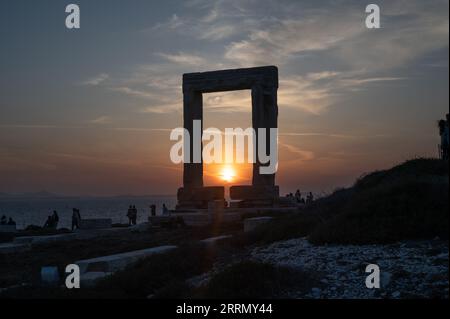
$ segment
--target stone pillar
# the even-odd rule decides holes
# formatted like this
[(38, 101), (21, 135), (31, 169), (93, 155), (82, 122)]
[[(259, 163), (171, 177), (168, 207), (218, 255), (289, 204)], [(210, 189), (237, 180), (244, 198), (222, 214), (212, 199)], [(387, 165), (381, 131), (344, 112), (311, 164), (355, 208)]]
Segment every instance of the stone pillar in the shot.
[(200, 153), (200, 163), (194, 163), (194, 143), (199, 143), (201, 153), (202, 149), (201, 133), (200, 134), (200, 141), (194, 141), (193, 120), (202, 120), (201, 132), (203, 131), (203, 108), (202, 93), (194, 91), (185, 91), (184, 94), (183, 116), (184, 122), (184, 128), (190, 133), (190, 139), (189, 143), (190, 147), (190, 163), (184, 163), (183, 180), (183, 185), (185, 190), (191, 190), (195, 188), (203, 187), (203, 168), (202, 157)]
[[(258, 145), (259, 135), (258, 128), (264, 128), (266, 131), (266, 151), (268, 155), (270, 151), (270, 128), (278, 128), (278, 116), (277, 93), (277, 87), (265, 87), (259, 84), (252, 87), (252, 124), (256, 134), (256, 151), (258, 155)], [(256, 162), (253, 166), (253, 174), (252, 185), (255, 187), (262, 187), (270, 189), (275, 186), (275, 174), (260, 174), (259, 167), (264, 164), (260, 164), (258, 156), (256, 156)]]

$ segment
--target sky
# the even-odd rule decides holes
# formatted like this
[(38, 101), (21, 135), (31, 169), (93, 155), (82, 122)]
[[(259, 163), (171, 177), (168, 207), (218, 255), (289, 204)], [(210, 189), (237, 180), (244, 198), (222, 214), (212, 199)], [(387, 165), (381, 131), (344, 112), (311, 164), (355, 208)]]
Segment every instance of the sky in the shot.
[[(45, 191), (68, 195), (175, 194), (182, 183), (182, 166), (170, 162), (170, 130), (182, 126), (182, 73), (271, 65), (279, 67), (280, 86), (278, 92), (279, 120), (279, 167), (276, 180), (283, 194), (299, 189), (320, 194), (351, 185), (359, 177), (374, 170), (387, 168), (411, 158), (437, 156), (438, 135), (437, 121), (449, 112), (449, 45), (449, 2), (408, 0), (375, 1), (226, 0), (151, 1), (141, 0), (96, 0), (50, 1), (1, 0), (0, 8), (0, 191), (9, 193)], [(204, 94), (204, 128), (251, 127), (251, 98), (249, 90)], [(204, 168), (204, 185), (223, 185), (250, 184), (252, 165), (234, 165), (235, 175), (231, 183), (220, 178), (221, 165), (209, 165)], [(70, 30), (65, 27), (65, 7), (70, 3), (78, 4), (81, 11), (81, 29)], [(365, 5), (375, 2), (381, 9), (381, 29), (365, 28)]]

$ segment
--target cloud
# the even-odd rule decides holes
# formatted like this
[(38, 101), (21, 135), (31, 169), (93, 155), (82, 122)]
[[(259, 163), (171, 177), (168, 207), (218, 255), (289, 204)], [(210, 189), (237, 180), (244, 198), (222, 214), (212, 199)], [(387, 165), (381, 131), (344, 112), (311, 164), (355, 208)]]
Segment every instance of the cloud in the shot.
[(83, 85), (92, 86), (97, 86), (99, 85), (108, 79), (109, 79), (109, 75), (105, 73), (101, 73), (101, 74), (95, 76), (82, 82)]
[(303, 161), (309, 161), (314, 159), (315, 157), (314, 153), (311, 151), (304, 150), (299, 148), (298, 147), (291, 144), (279, 142), (279, 149), (283, 149), (287, 152), (288, 156), (293, 158), (293, 160), (286, 159), (288, 160), (286, 161), (296, 161), (294, 162)]
[[(280, 70), (279, 105), (318, 115), (323, 114), (342, 97), (350, 93), (369, 89), (374, 84), (380, 85), (388, 82), (409, 80), (400, 70), (424, 55), (448, 46), (448, 2), (440, 0), (425, 3), (418, 1), (381, 1), (382, 29), (370, 30), (364, 26), (365, 11), (363, 5), (356, 1), (325, 1), (319, 5), (305, 1), (286, 1), (281, 5), (276, 1), (269, 0), (256, 3), (252, 1), (216, 1), (192, 0), (186, 2), (182, 12), (171, 15), (168, 20), (154, 26), (148, 36), (174, 39), (183, 38), (202, 48), (201, 55), (188, 52), (184, 41), (179, 46), (175, 39), (169, 53), (165, 52), (154, 53), (164, 62), (154, 61), (136, 67), (129, 75), (117, 80), (115, 91), (145, 100), (138, 107), (143, 113), (167, 113), (182, 110), (181, 77), (182, 73), (241, 67), (268, 65), (278, 65)], [(246, 111), (251, 102), (246, 94), (237, 92), (229, 95), (218, 93), (205, 98), (205, 108), (217, 112)], [(101, 83), (102, 76), (89, 83)]]
[(109, 89), (111, 89), (111, 90), (122, 93), (128, 95), (141, 98), (148, 99), (154, 98), (158, 96), (150, 91), (144, 91), (131, 88), (127, 87), (114, 87)]
[(94, 124), (102, 124), (100, 125), (112, 123), (112, 120), (110, 116), (101, 116), (99, 117), (89, 121), (89, 123)]
[(195, 65), (193, 66), (201, 65), (205, 63), (205, 61), (202, 57), (181, 52), (177, 54), (176, 54), (157, 53), (158, 56), (162, 57), (168, 61), (171, 62), (177, 63), (183, 65)]

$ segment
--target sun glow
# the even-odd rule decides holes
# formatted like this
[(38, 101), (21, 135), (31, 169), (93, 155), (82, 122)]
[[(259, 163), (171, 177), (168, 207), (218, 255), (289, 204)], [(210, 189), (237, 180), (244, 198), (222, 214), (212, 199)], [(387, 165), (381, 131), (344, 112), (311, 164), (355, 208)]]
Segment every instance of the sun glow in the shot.
[(227, 166), (228, 167), (225, 167), (221, 170), (220, 175), (219, 175), (221, 179), (227, 182), (232, 182), (234, 179), (236, 175), (236, 174), (235, 170), (231, 167)]

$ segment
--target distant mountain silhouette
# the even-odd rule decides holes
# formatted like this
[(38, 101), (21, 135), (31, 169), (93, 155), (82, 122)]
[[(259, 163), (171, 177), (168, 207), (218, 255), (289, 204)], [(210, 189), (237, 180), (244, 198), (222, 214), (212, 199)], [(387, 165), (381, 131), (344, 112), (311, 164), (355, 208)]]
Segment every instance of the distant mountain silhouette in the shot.
[(52, 193), (45, 191), (40, 191), (38, 192), (16, 193), (0, 193), (0, 198), (51, 198), (68, 197), (61, 195)]

